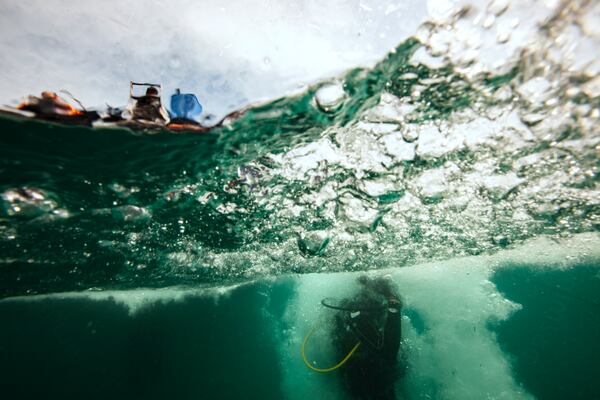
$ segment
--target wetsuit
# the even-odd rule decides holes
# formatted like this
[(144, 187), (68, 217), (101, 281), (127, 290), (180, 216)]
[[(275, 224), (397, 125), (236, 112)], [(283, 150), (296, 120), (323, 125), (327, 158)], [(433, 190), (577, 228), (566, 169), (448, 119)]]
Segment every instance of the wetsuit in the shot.
[(374, 305), (374, 298), (378, 298), (378, 307), (371, 311), (349, 312), (340, 312), (336, 319), (336, 336), (335, 340), (338, 344), (339, 356), (346, 354), (359, 340), (362, 344), (356, 352), (340, 370), (344, 380), (344, 384), (350, 397), (355, 399), (390, 400), (396, 399), (395, 390), (395, 383), (401, 375), (398, 360), (401, 338), (401, 304), (396, 296), (390, 296), (389, 291), (385, 290), (385, 297), (392, 300), (388, 306), (381, 306), (381, 291), (373, 292), (372, 288), (365, 287), (365, 294), (349, 302), (358, 307)]

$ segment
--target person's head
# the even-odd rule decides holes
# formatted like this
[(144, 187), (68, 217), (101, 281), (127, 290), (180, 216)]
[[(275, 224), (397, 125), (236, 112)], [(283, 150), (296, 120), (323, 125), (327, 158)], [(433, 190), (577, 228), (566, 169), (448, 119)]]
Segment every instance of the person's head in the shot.
[(146, 91), (145, 95), (148, 96), (158, 96), (158, 91), (156, 87), (149, 87)]
[(56, 99), (57, 97), (56, 93), (49, 91), (43, 91), (41, 94), (42, 98), (47, 99)]
[(397, 290), (393, 281), (389, 275), (381, 277), (374, 277), (372, 278), (366, 275), (358, 276), (357, 282), (362, 286), (364, 291), (370, 292), (374, 294), (379, 294), (388, 297), (394, 294)]

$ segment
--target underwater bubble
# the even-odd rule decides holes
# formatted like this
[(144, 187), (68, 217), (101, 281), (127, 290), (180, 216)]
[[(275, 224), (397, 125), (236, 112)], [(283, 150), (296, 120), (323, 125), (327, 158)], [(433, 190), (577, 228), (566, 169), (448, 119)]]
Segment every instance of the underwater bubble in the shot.
[(488, 15), (484, 20), (482, 24), (483, 27), (487, 29), (488, 29), (493, 26), (494, 23), (496, 18), (495, 19), (495, 15)]
[(534, 77), (523, 84), (516, 89), (517, 93), (526, 101), (536, 104), (546, 100), (549, 95), (549, 91), (551, 87), (551, 83), (543, 77)]
[(382, 141), (385, 146), (387, 154), (393, 156), (396, 160), (405, 161), (410, 161), (414, 159), (416, 154), (416, 144), (407, 142), (404, 133), (396, 132), (391, 134), (386, 135), (382, 140)]
[(502, 14), (508, 9), (509, 5), (509, 1), (507, 0), (494, 0), (489, 3), (487, 7), (487, 11), (497, 16), (498, 16)]
[(589, 97), (594, 99), (600, 96), (600, 76), (590, 79), (590, 80), (581, 86), (581, 91)]
[(408, 125), (407, 127), (406, 125), (402, 131), (402, 136), (405, 141), (411, 143), (416, 141), (419, 137), (419, 133), (418, 129), (415, 129), (413, 125)]
[(378, 104), (366, 112), (365, 117), (369, 122), (398, 123), (404, 121), (406, 115), (411, 113), (416, 107), (403, 101), (399, 98), (389, 93), (383, 93)]
[(389, 192), (394, 190), (397, 188), (397, 184), (392, 176), (385, 176), (379, 179), (369, 180), (365, 179), (361, 180), (357, 183), (357, 187), (370, 196), (374, 198), (384, 195)]
[(141, 222), (149, 220), (151, 218), (151, 214), (148, 210), (143, 207), (132, 205), (126, 205), (122, 206), (111, 208), (111, 213), (114, 218), (122, 220), (128, 222)]
[(436, 168), (438, 169), (427, 170), (415, 179), (414, 184), (423, 199), (430, 200), (438, 200), (447, 194), (449, 187), (447, 181), (445, 170), (442, 168)]
[(398, 78), (401, 80), (411, 80), (418, 79), (418, 75), (414, 73), (410, 72), (406, 73), (405, 73)]
[(505, 43), (509, 41), (510, 39), (510, 32), (507, 31), (498, 32), (498, 33), (496, 37), (496, 41), (499, 43)]
[(328, 112), (333, 112), (338, 109), (341, 105), (343, 101), (346, 96), (342, 83), (330, 83), (332, 84), (327, 84), (320, 87), (315, 94), (315, 100), (317, 104), (323, 111)]
[(324, 254), (329, 243), (331, 239), (327, 232), (307, 232), (300, 235), (298, 239), (298, 247), (301, 253), (312, 256), (319, 256)]
[(448, 137), (443, 134), (437, 126), (430, 125), (422, 128), (419, 134), (418, 142), (416, 150), (416, 154), (423, 159), (429, 159), (438, 158), (456, 149), (460, 146), (460, 143), (451, 141)]
[(524, 182), (524, 180), (518, 177), (515, 173), (512, 172), (504, 175), (496, 175), (484, 176), (481, 180), (482, 186), (486, 189), (490, 196), (497, 200), (503, 198), (510, 192)]
[(216, 211), (222, 214), (230, 214), (237, 210), (237, 205), (233, 203), (226, 203), (224, 204), (220, 204), (216, 207)]
[(22, 187), (7, 190), (0, 195), (2, 202), (2, 213), (8, 216), (30, 218), (37, 217), (51, 212), (57, 209), (58, 205), (56, 201), (50, 198), (47, 192), (38, 188), (28, 187)]
[(378, 217), (379, 211), (376, 209), (371, 207), (360, 199), (350, 195), (345, 195), (339, 198), (341, 206), (339, 212), (339, 217), (344, 220), (345, 220), (349, 228), (361, 230), (369, 230)]
[(435, 69), (442, 68), (446, 63), (443, 57), (434, 56), (429, 53), (425, 47), (420, 47), (413, 55), (410, 60), (411, 65), (423, 65), (431, 69)]

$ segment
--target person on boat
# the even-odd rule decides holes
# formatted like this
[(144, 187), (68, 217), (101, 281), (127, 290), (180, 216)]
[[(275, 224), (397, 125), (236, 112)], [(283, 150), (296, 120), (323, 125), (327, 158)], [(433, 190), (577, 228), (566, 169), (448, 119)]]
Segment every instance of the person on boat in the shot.
[(131, 96), (135, 101), (132, 111), (132, 119), (137, 120), (141, 120), (164, 125), (167, 123), (168, 117), (166, 111), (162, 106), (159, 93), (156, 87), (151, 86), (146, 89), (145, 95), (136, 97), (137, 96)]
[(338, 356), (341, 357), (358, 342), (362, 343), (357, 350), (340, 369), (346, 390), (351, 398), (360, 399), (396, 400), (395, 383), (401, 376), (403, 371), (398, 361), (401, 339), (401, 311), (402, 305), (396, 289), (391, 279), (383, 278), (370, 278), (366, 276), (361, 276), (358, 281), (361, 290), (351, 299), (343, 300), (335, 318), (334, 335), (334, 343), (337, 343)]
[(43, 91), (40, 97), (32, 96), (28, 96), (27, 100), (16, 108), (22, 110), (31, 111), (41, 116), (72, 116), (81, 114), (81, 111), (77, 110), (66, 101), (60, 97), (55, 92), (47, 91)]

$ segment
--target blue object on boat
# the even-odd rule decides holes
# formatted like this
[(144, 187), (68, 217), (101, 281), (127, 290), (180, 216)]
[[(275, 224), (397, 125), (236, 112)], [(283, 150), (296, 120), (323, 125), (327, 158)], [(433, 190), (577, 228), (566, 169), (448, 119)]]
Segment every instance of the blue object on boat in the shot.
[(178, 88), (175, 92), (171, 97), (171, 101), (170, 106), (171, 110), (172, 118), (181, 118), (189, 120), (193, 120), (201, 114), (203, 109), (202, 106), (195, 95), (190, 93), (182, 94)]

